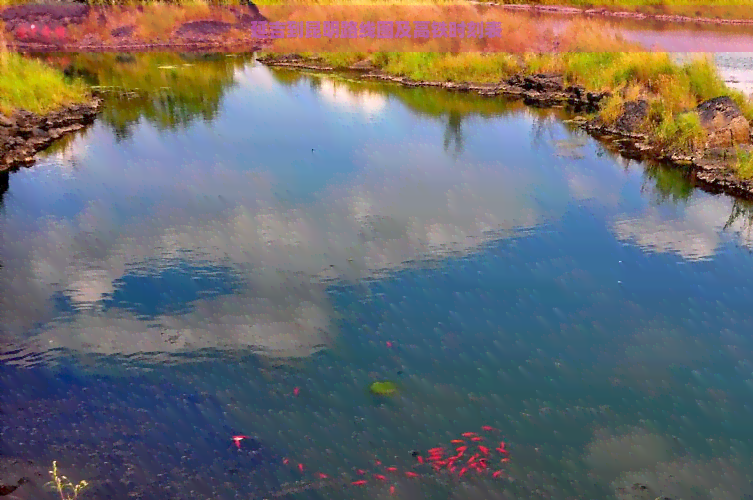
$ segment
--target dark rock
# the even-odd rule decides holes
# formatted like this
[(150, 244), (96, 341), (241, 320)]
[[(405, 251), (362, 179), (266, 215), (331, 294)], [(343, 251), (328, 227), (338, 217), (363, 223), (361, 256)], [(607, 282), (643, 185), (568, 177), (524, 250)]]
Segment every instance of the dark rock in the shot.
[(581, 99), (586, 93), (585, 88), (580, 86), (574, 85), (573, 86), (569, 86), (564, 90), (567, 92), (575, 96), (576, 98)]
[(628, 101), (622, 104), (622, 112), (615, 122), (614, 127), (617, 131), (632, 133), (638, 133), (648, 117), (649, 105), (646, 100), (639, 100), (635, 101)]
[(6, 496), (12, 493), (21, 486), (31, 481), (27, 477), (23, 477), (14, 485), (0, 484), (0, 496)]
[(749, 142), (751, 131), (749, 122), (744, 116), (735, 102), (729, 96), (720, 96), (701, 103), (696, 109), (703, 127), (708, 134), (707, 147), (726, 147)]
[(90, 8), (87, 4), (60, 2), (46, 4), (24, 4), (10, 7), (0, 11), (0, 19), (6, 23), (21, 20), (29, 22), (42, 20), (63, 21), (66, 23), (80, 23), (89, 14)]
[(124, 37), (129, 36), (134, 32), (135, 28), (132, 24), (127, 26), (122, 26), (111, 30), (111, 35), (116, 38)]
[(47, 147), (57, 138), (82, 128), (93, 121), (101, 104), (101, 99), (95, 98), (91, 103), (74, 105), (58, 111), (42, 116), (22, 110), (18, 111), (10, 118), (5, 118), (4, 122), (12, 125), (0, 127), (0, 171), (21, 166), (28, 166), (34, 163), (34, 155)]
[(623, 487), (617, 489), (616, 494), (618, 500), (654, 500), (658, 495), (651, 490), (648, 486), (638, 483), (634, 483), (633, 485), (627, 488)]
[(226, 22), (214, 20), (202, 20), (185, 23), (176, 30), (175, 34), (179, 36), (191, 36), (198, 35), (202, 36), (211, 35), (219, 35), (227, 32), (231, 28), (231, 24)]
[(564, 89), (563, 79), (562, 75), (550, 74), (537, 74), (527, 76), (515, 75), (508, 80), (508, 84), (522, 88), (526, 90), (531, 90), (539, 92), (547, 92), (560, 91)]
[(562, 75), (550, 74), (535, 74), (537, 75), (526, 76), (524, 80), (524, 87), (528, 90), (534, 90), (540, 92), (545, 92), (560, 91), (564, 89), (563, 79)]
[(0, 114), (0, 127), (11, 127), (15, 126), (15, 121), (8, 117), (2, 114)]

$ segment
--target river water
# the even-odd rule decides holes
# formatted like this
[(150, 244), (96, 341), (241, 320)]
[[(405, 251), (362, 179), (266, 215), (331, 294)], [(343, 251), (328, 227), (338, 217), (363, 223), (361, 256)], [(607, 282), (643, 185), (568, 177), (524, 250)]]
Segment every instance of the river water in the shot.
[[(624, 160), (565, 122), (563, 111), (530, 110), (518, 104), (429, 89), (413, 89), (265, 68), (246, 56), (193, 59), (175, 55), (123, 56), (66, 56), (91, 83), (137, 89), (135, 95), (111, 99), (94, 125), (44, 154), (36, 166), (9, 174), (0, 210), (2, 369), (6, 408), (1, 454), (69, 467), (70, 476), (92, 479), (99, 494), (115, 498), (251, 498), (252, 491), (275, 492), (281, 482), (298, 479), (279, 459), (305, 463), (306, 473), (349, 474), (378, 460), (407, 468), (415, 462), (410, 452), (438, 446), (487, 424), (501, 430), (510, 451), (509, 478), (427, 479), (291, 494), (300, 498), (387, 498), (392, 484), (397, 498), (614, 498), (620, 487), (642, 482), (655, 494), (687, 499), (750, 499), (752, 358), (750, 341), (753, 270), (750, 204), (697, 190), (680, 172)], [(264, 476), (244, 476), (245, 469), (262, 468), (256, 454), (238, 461), (231, 435), (254, 435), (265, 448)], [(395, 381), (399, 395), (383, 400), (368, 394), (367, 386), (378, 379)]]

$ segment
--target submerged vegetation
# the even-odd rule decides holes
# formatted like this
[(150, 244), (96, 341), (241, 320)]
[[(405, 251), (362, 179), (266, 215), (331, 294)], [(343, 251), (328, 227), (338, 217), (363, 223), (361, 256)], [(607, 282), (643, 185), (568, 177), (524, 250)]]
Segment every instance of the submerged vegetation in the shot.
[(89, 485), (87, 481), (83, 480), (74, 485), (66, 476), (63, 476), (58, 473), (57, 462), (53, 460), (53, 468), (50, 472), (53, 480), (46, 484), (53, 487), (60, 496), (61, 500), (76, 500), (79, 498), (79, 494)]
[(380, 396), (394, 396), (397, 392), (397, 386), (393, 382), (387, 381), (378, 381), (373, 383), (369, 386), (369, 390), (373, 395)]

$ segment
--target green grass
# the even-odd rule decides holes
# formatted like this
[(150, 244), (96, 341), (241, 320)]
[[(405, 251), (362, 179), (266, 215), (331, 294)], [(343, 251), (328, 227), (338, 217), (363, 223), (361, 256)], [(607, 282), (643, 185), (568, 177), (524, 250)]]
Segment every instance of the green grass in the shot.
[(407, 77), (416, 80), (458, 82), (497, 82), (514, 74), (529, 74), (548, 72), (563, 74), (566, 85), (580, 85), (591, 91), (608, 91), (612, 94), (598, 114), (606, 123), (612, 123), (619, 117), (624, 101), (639, 98), (649, 101), (649, 114), (641, 131), (653, 137), (657, 144), (678, 152), (692, 153), (703, 147), (704, 132), (696, 113), (689, 112), (705, 100), (724, 95), (730, 96), (739, 106), (748, 120), (753, 120), (753, 103), (741, 93), (728, 88), (720, 77), (713, 61), (708, 57), (697, 58), (685, 64), (674, 63), (669, 54), (638, 52), (607, 52), (601, 53), (573, 52), (553, 54), (529, 54), (522, 56), (500, 53), (463, 53), (459, 54), (435, 53), (378, 52), (370, 55), (355, 53), (320, 53), (315, 56), (321, 62), (341, 69), (366, 58), (385, 73)]
[(753, 151), (738, 148), (736, 156), (735, 170), (740, 177), (744, 179), (753, 179)]
[(15, 110), (22, 109), (37, 113), (46, 113), (70, 104), (86, 101), (90, 96), (88, 89), (84, 83), (77, 81), (68, 81), (60, 71), (54, 69), (39, 61), (0, 49), (0, 112), (11, 115)]

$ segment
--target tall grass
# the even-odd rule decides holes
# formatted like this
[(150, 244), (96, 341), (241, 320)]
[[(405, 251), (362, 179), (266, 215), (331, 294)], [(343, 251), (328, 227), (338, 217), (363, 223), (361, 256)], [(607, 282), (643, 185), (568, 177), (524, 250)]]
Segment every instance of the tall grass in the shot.
[(40, 113), (48, 112), (68, 104), (85, 101), (89, 96), (89, 91), (83, 83), (76, 81), (68, 81), (61, 72), (50, 67), (39, 61), (28, 58), (8, 50), (4, 41), (0, 36), (0, 112), (8, 115), (19, 109)]
[[(322, 60), (334, 65), (353, 62), (360, 57), (367, 57), (371, 63), (386, 73), (408, 77), (416, 80), (449, 81), (497, 82), (514, 74), (555, 73), (563, 75), (566, 85), (580, 85), (591, 91), (607, 91), (611, 93), (598, 114), (604, 122), (613, 123), (621, 115), (625, 101), (641, 98), (649, 102), (649, 111), (641, 131), (651, 135), (658, 144), (674, 151), (692, 153), (702, 148), (706, 136), (697, 114), (691, 111), (703, 101), (723, 95), (730, 96), (740, 107), (746, 118), (753, 121), (753, 103), (741, 93), (728, 88), (722, 80), (712, 59), (708, 57), (700, 57), (684, 64), (676, 64), (667, 53), (626, 52), (573, 52), (544, 54), (462, 53), (458, 54), (411, 52), (350, 53), (349, 58), (340, 54), (319, 54)], [(753, 168), (753, 161), (744, 164)], [(583, 42), (576, 39), (575, 44)]]

